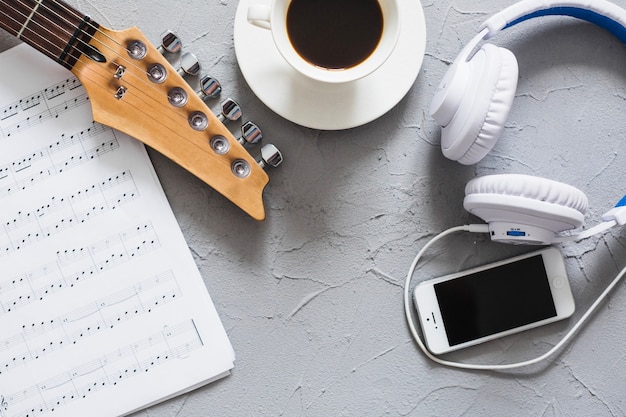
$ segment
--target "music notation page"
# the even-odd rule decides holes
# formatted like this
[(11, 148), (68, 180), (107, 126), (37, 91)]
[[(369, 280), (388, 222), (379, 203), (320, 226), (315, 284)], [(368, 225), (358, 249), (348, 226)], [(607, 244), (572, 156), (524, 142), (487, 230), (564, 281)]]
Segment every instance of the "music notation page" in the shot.
[(142, 144), (116, 131), (92, 122), (89, 100), (83, 88), (70, 72), (22, 44), (0, 55), (0, 279), (0, 417), (69, 416), (102, 416), (123, 415), (223, 377), (233, 368), (234, 352)]

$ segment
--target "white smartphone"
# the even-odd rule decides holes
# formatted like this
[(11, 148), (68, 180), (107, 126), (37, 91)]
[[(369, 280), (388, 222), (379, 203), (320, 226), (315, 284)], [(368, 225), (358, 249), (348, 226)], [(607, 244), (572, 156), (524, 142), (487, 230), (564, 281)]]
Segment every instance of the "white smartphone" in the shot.
[(563, 319), (572, 315), (575, 307), (562, 255), (556, 247), (547, 248), (475, 268), (422, 282), (414, 290), (414, 300), (426, 344), (432, 353), (440, 354), (459, 349)]

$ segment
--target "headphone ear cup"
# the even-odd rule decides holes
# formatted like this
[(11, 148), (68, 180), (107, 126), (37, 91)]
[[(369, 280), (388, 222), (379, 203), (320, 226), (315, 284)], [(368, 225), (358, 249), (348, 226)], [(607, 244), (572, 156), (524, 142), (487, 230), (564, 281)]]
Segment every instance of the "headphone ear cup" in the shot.
[(494, 146), (501, 134), (512, 104), (517, 85), (518, 73), (518, 65), (514, 54), (509, 50), (490, 44), (485, 44), (465, 65), (469, 66), (467, 86), (456, 108), (456, 112), (448, 124), (442, 128), (441, 144), (443, 154), (448, 158), (466, 165), (474, 164), (481, 160)]
[(471, 180), (466, 186), (465, 191), (464, 208), (471, 213), (481, 218), (488, 223), (502, 223), (533, 226), (556, 233), (582, 226), (584, 218), (588, 205), (588, 199), (583, 192), (572, 186), (548, 179), (526, 175), (512, 174), (501, 174), (481, 177)]

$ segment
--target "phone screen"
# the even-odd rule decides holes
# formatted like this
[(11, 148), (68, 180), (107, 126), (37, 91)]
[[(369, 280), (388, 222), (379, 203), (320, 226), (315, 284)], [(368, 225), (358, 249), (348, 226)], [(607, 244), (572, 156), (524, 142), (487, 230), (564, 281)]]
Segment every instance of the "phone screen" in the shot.
[(449, 344), (453, 346), (556, 316), (557, 313), (541, 254), (525, 259), (436, 284), (434, 286)]

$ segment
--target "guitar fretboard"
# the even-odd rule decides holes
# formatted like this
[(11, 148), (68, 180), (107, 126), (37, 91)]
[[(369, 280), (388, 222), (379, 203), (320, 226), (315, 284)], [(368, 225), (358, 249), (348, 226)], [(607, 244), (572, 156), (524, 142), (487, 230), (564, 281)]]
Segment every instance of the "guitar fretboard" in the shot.
[(98, 25), (87, 17), (63, 2), (56, 0), (0, 0), (0, 26), (14, 36), (22, 40), (37, 50), (71, 70), (76, 62), (87, 46)]

